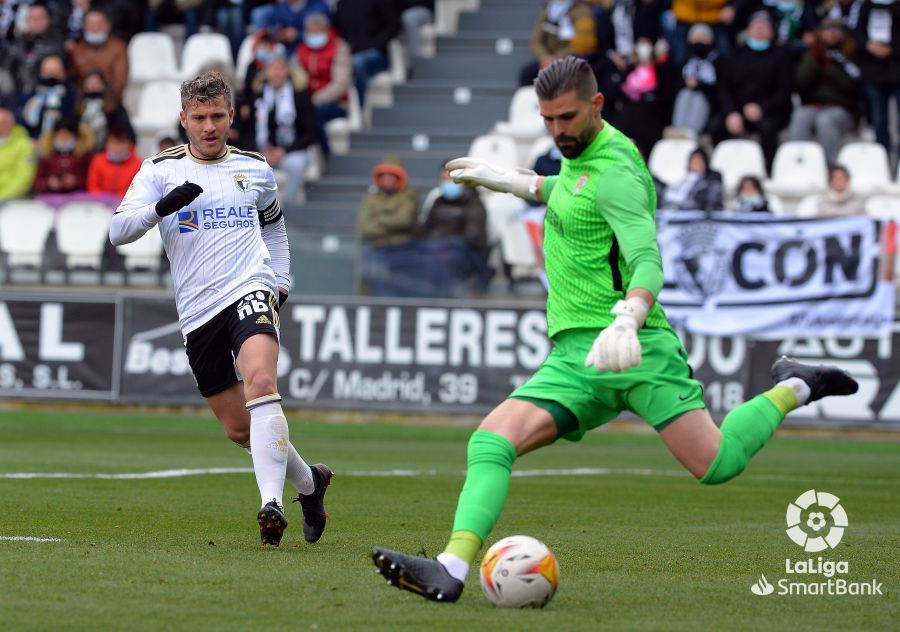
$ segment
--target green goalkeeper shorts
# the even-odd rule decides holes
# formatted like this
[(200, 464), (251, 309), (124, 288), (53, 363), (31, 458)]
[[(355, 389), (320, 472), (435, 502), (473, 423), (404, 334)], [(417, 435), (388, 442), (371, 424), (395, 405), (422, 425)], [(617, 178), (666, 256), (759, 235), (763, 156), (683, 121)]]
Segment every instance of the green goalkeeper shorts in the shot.
[[(627, 410), (644, 419), (658, 431), (688, 411), (706, 408), (700, 383), (693, 376), (693, 372), (687, 361), (687, 354), (680, 340), (673, 330), (644, 328), (638, 332), (642, 350), (642, 360), (639, 366), (623, 372), (599, 372), (593, 367), (584, 367), (584, 361), (599, 331), (595, 329), (573, 329), (560, 332), (554, 338), (553, 350), (531, 378), (512, 393), (509, 397), (531, 401), (551, 412), (558, 427), (558, 436), (573, 441), (579, 441), (585, 433), (617, 417), (622, 411)], [(560, 414), (559, 405), (572, 414)]]

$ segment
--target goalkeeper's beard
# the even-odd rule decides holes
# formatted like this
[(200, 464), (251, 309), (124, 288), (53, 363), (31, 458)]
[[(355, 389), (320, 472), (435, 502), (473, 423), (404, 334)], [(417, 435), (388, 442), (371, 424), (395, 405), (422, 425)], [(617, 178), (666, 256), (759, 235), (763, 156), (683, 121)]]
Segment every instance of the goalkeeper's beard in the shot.
[(554, 141), (561, 154), (568, 159), (574, 159), (581, 155), (588, 146), (592, 135), (591, 130), (587, 130), (579, 137), (565, 135), (561, 135), (555, 138)]

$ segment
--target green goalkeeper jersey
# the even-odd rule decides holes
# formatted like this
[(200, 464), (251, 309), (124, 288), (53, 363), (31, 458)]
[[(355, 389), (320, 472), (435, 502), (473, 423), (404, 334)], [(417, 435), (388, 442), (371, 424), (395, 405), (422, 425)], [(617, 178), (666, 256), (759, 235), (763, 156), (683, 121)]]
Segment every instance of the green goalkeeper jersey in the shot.
[[(547, 302), (548, 336), (573, 328), (602, 328), (611, 324), (615, 317), (610, 310), (630, 289), (643, 288), (656, 297), (663, 284), (662, 265), (657, 243), (655, 222), (656, 194), (652, 179), (637, 148), (627, 137), (605, 121), (602, 130), (581, 155), (574, 159), (563, 158), (560, 176), (545, 177), (541, 192), (547, 203), (544, 244), (549, 291)], [(644, 325), (653, 328), (670, 328), (663, 309), (655, 302)]]

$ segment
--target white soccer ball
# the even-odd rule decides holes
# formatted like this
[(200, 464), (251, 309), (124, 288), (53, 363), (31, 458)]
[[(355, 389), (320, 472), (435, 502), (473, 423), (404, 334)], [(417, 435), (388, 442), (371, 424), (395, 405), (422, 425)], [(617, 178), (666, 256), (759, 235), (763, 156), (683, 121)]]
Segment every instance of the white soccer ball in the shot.
[(482, 560), (480, 571), (480, 582), (484, 593), (488, 600), (497, 607), (514, 608), (542, 608), (553, 598), (558, 586), (559, 570), (557, 561), (551, 549), (535, 538), (522, 535), (516, 535), (502, 539), (489, 548)]

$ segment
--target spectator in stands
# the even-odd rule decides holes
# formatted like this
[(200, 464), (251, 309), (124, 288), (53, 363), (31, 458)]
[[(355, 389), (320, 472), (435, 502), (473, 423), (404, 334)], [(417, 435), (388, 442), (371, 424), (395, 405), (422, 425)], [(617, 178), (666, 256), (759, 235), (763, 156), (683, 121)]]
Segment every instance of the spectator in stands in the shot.
[(758, 133), (768, 169), (770, 168), (778, 143), (778, 134), (788, 123), (791, 110), (792, 79), (793, 67), (790, 56), (784, 48), (773, 44), (774, 33), (770, 16), (766, 11), (758, 11), (751, 16), (744, 44), (728, 56), (720, 59), (717, 74), (718, 97), (721, 113), (712, 124), (713, 139), (717, 143), (726, 138)]
[(687, 131), (692, 138), (698, 138), (706, 129), (713, 107), (717, 105), (716, 85), (717, 81), (716, 64), (719, 54), (714, 48), (714, 38), (712, 28), (702, 22), (692, 25), (688, 33), (688, 58), (681, 70), (681, 87), (675, 99), (671, 126)]
[(80, 94), (75, 110), (82, 123), (90, 129), (94, 144), (93, 151), (98, 152), (103, 151), (106, 141), (108, 129), (115, 127), (122, 129), (129, 136), (134, 136), (130, 120), (124, 107), (120, 101), (112, 92), (107, 84), (102, 72), (95, 70), (87, 73), (81, 81)]
[(255, 13), (257, 17), (257, 27), (269, 30), (277, 41), (281, 42), (289, 51), (293, 51), (301, 42), (304, 34), (304, 21), (309, 14), (316, 12), (330, 15), (329, 4), (324, 0), (280, 0), (276, 3), (269, 3), (268, 7)]
[(35, 194), (52, 193), (69, 193), (86, 190), (87, 175), (93, 154), (90, 133), (84, 126), (80, 126), (76, 118), (69, 117), (57, 121), (53, 131), (44, 135), (41, 139), (41, 158), (38, 164), (34, 187)]
[(412, 59), (420, 58), (422, 54), (422, 49), (420, 31), (423, 26), (434, 21), (435, 0), (395, 0), (402, 24), (408, 51)]
[(597, 53), (605, 54), (611, 51), (617, 54), (622, 60), (633, 58), (635, 41), (643, 37), (656, 42), (662, 35), (663, 14), (668, 8), (668, 0), (642, 0), (638, 1), (592, 0), (596, 25), (596, 41), (594, 47)]
[(817, 199), (816, 216), (823, 217), (828, 217), (858, 215), (865, 215), (864, 199), (853, 191), (850, 187), (850, 173), (844, 166), (836, 165), (830, 168), (829, 175), (828, 189)]
[(738, 185), (734, 201), (732, 205), (732, 210), (739, 212), (771, 212), (769, 208), (769, 203), (766, 197), (760, 180), (755, 176), (743, 176)]
[(127, 131), (117, 128), (109, 128), (105, 146), (105, 151), (94, 155), (88, 171), (87, 192), (97, 194), (110, 194), (120, 198), (124, 196), (133, 178), (140, 168), (142, 160), (135, 152), (133, 137), (129, 135)]
[(31, 94), (36, 87), (37, 71), (40, 60), (49, 55), (64, 55), (62, 35), (51, 24), (51, 17), (48, 7), (42, 3), (36, 3), (28, 7), (25, 32), (17, 34), (6, 52), (6, 64), (13, 77), (17, 89), (20, 94)]
[(0, 201), (22, 197), (30, 192), (34, 181), (36, 170), (35, 152), (33, 144), (25, 128), (17, 124), (13, 110), (0, 106), (0, 175)]
[(158, 31), (160, 22), (168, 23), (172, 22), (185, 25), (185, 37), (189, 37), (198, 32), (201, 18), (201, 6), (204, 0), (148, 0), (145, 16), (145, 31)]
[(414, 189), (408, 187), (408, 174), (399, 158), (387, 155), (373, 170), (374, 189), (363, 197), (357, 223), (358, 232), (363, 241), (363, 255), (362, 276), (369, 294), (375, 296), (415, 296), (421, 294), (423, 284), (428, 292), (432, 284), (421, 282), (423, 272), (418, 249), (414, 241), (418, 234), (418, 197)]
[(179, 140), (173, 137), (169, 136), (165, 136), (160, 138), (158, 142), (158, 151), (161, 152), (172, 148), (180, 144)]
[(324, 124), (334, 119), (347, 117), (348, 113), (349, 89), (352, 77), (352, 65), (350, 47), (330, 27), (327, 15), (315, 12), (308, 15), (304, 23), (304, 41), (296, 50), (297, 58), (309, 77), (309, 88), (319, 124), (323, 152), (327, 157), (330, 153)]
[(272, 167), (285, 173), (286, 177), (281, 189), (283, 201), (289, 204), (302, 203), (305, 198), (304, 189), (305, 174), (309, 161), (309, 148), (319, 142), (319, 128), (307, 85), (307, 77), (297, 66), (289, 66), (284, 57), (276, 57), (270, 61), (255, 90), (257, 97), (255, 104), (256, 123), (255, 134), (256, 146)]
[(572, 54), (587, 57), (594, 53), (597, 47), (596, 24), (593, 10), (589, 4), (576, 0), (546, 0), (543, 5), (533, 28), (530, 43), (535, 59), (524, 66), (520, 71), (519, 86), (530, 86), (540, 70), (555, 60)]
[(479, 289), (485, 289), (490, 278), (490, 272), (487, 263), (488, 256), (486, 211), (476, 190), (451, 181), (448, 171), (442, 169), (440, 175), (439, 194), (427, 210), (423, 228), (423, 235), (427, 242), (426, 252), (431, 261), (426, 263), (434, 272), (436, 294), (440, 296), (454, 296), (460, 294), (461, 287), (468, 279), (473, 278)]
[(27, 97), (21, 109), (21, 119), (33, 139), (38, 139), (43, 133), (51, 132), (59, 119), (70, 116), (74, 112), (75, 94), (69, 82), (63, 58), (58, 55), (49, 55), (40, 61), (37, 85), (33, 93)]
[(842, 136), (855, 128), (861, 113), (860, 92), (860, 70), (856, 64), (855, 43), (845, 32), (842, 22), (838, 19), (826, 18), (816, 31), (813, 44), (802, 58), (796, 73), (796, 86), (803, 104), (793, 110), (789, 131), (789, 140), (811, 140), (815, 138), (823, 146), (828, 164), (835, 164)]
[[(648, 151), (662, 136), (663, 129), (670, 119), (671, 83), (665, 57), (657, 59), (654, 43), (647, 38), (639, 38), (635, 45), (633, 60), (628, 65), (623, 75), (624, 79), (620, 87), (622, 97), (612, 104), (609, 113), (615, 126), (632, 139), (641, 151)], [(667, 56), (668, 50), (664, 40), (659, 40), (663, 55)]]
[(723, 210), (722, 180), (720, 174), (709, 169), (709, 162), (706, 152), (701, 149), (697, 149), (689, 156), (688, 171), (685, 179), (668, 187), (665, 192), (662, 204), (662, 208), (673, 210), (693, 210), (714, 211)]
[(270, 61), (276, 57), (285, 57), (287, 53), (284, 45), (277, 41), (270, 31), (264, 29), (254, 33), (251, 48), (253, 55), (253, 59), (247, 67), (246, 74), (241, 79), (245, 89), (250, 89), (259, 73), (263, 71)]
[(128, 60), (127, 47), (124, 41), (111, 34), (111, 24), (105, 13), (96, 10), (92, 10), (86, 14), (84, 22), (84, 39), (73, 46), (71, 59), (74, 78), (79, 83), (90, 72), (95, 70), (101, 72), (117, 102), (121, 103), (128, 80)]
[(699, 23), (710, 25), (714, 34), (714, 47), (721, 57), (731, 52), (733, 46), (731, 29), (736, 17), (736, 5), (741, 4), (733, 0), (672, 0), (672, 12), (677, 21), (671, 43), (673, 63), (680, 66), (685, 63), (688, 57), (688, 35), (692, 26)]
[[(869, 121), (875, 131), (876, 139), (891, 155), (891, 134), (889, 130), (889, 107), (892, 96), (896, 106), (900, 108), (900, 2), (893, 0), (865, 0), (860, 10), (856, 31), (856, 38), (861, 50), (860, 68), (862, 73), (864, 94), (867, 104)], [(900, 121), (894, 132), (900, 134)]]
[(361, 105), (365, 105), (366, 88), (370, 80), (379, 73), (387, 70), (389, 66), (388, 43), (399, 35), (400, 27), (399, 18), (390, 3), (382, 0), (341, 0), (336, 7), (334, 26), (351, 48), (355, 85)]

